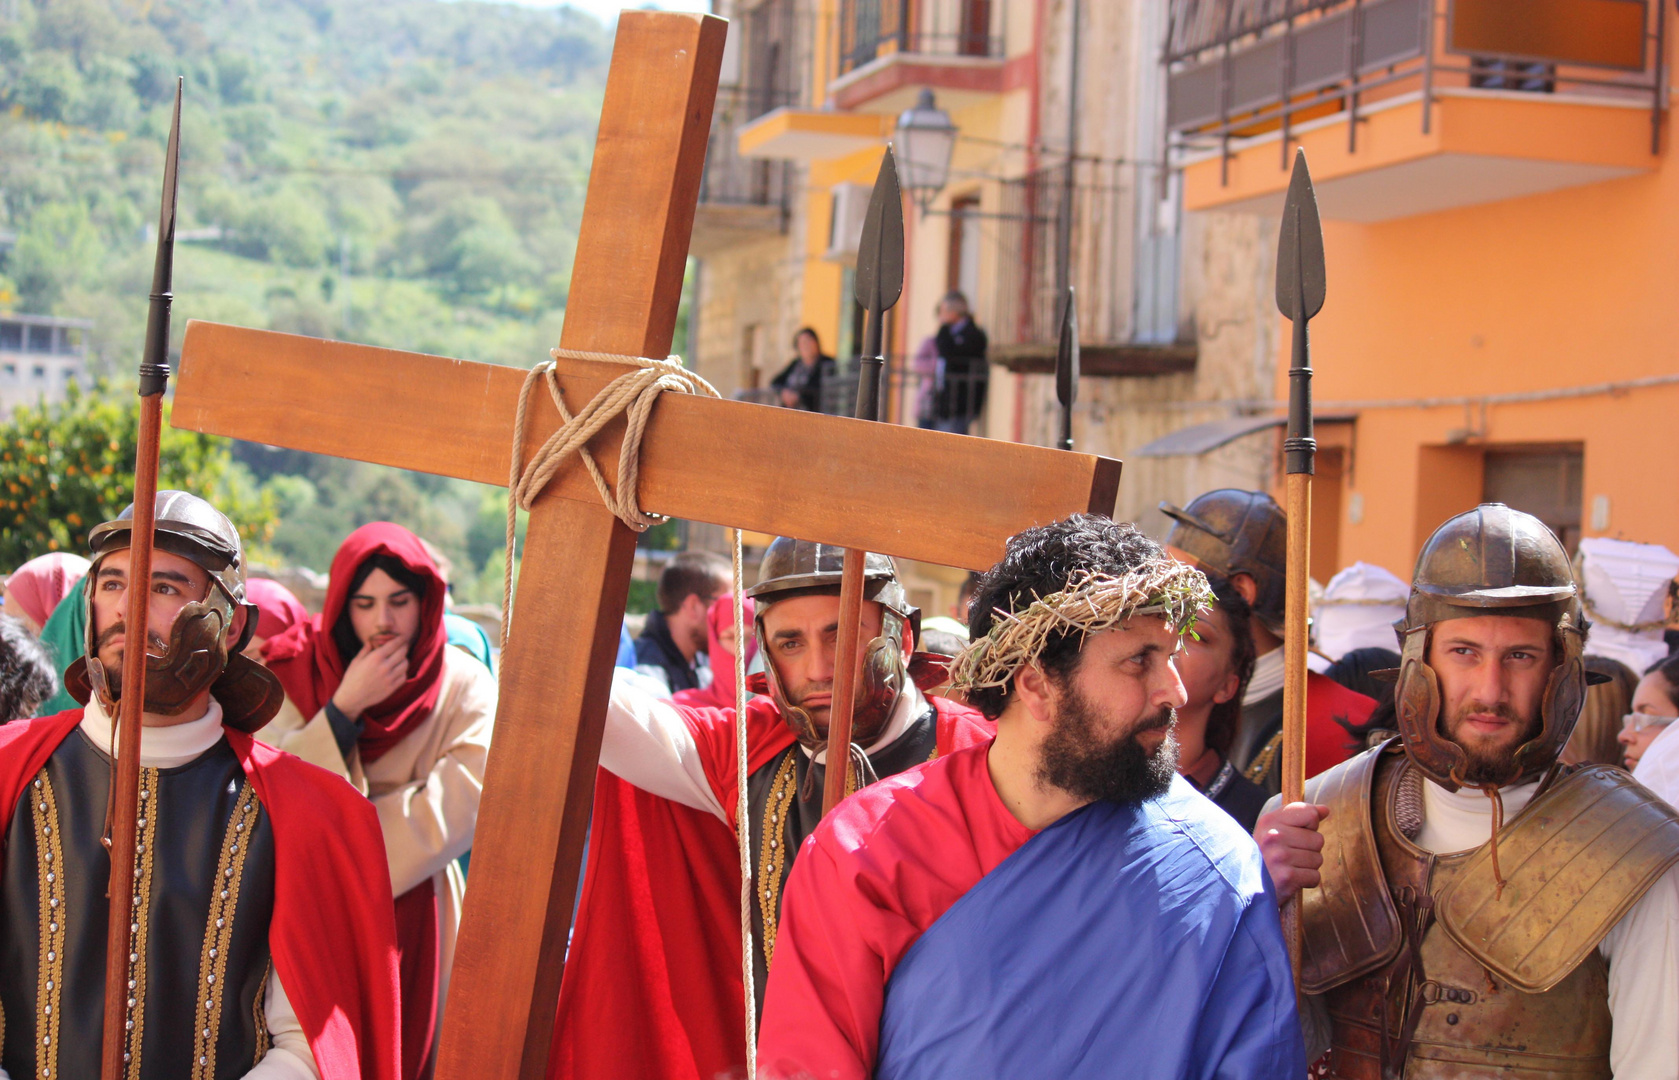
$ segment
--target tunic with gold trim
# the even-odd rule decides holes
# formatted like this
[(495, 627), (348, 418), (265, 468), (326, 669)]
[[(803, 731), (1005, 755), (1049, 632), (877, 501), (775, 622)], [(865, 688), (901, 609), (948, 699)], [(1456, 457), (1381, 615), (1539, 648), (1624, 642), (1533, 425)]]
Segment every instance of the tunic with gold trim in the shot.
[[(142, 768), (125, 1057), (130, 1078), (235, 1078), (247, 1075), (271, 1048), (264, 1001), (270, 982), (269, 930), (274, 900), (274, 842), (268, 819), (225, 738), (183, 765)], [(0, 1001), (3, 1010), (0, 1061), (11, 1078), (94, 1077), (100, 1075), (106, 954), (108, 855), (102, 844), (110, 780), (110, 760), (79, 726), (54, 751), (13, 810), (0, 877)]]

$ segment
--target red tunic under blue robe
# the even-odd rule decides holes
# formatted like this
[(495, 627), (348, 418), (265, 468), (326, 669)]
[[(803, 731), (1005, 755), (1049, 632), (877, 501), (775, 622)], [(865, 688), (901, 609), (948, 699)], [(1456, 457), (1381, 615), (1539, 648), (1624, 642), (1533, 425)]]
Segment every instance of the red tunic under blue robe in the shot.
[(760, 1066), (768, 1076), (908, 1080), (938, 1077), (1216, 1077), (1297, 1080), (1307, 1068), (1276, 901), (1256, 846), (1228, 816), (1178, 777), (1164, 796), (1136, 804), (1093, 803), (1034, 835), (1007, 812), (989, 779), (986, 745), (962, 751), (865, 789), (842, 805), (808, 840), (788, 884), (760, 1037)]
[[(741, 975), (739, 852), (733, 826), (737, 800), (734, 709), (682, 709), (683, 717), (698, 744), (707, 779), (729, 820), (642, 791), (603, 769), (598, 771), (586, 870), (562, 987), (548, 1073), (550, 1080), (703, 1080), (743, 1073), (745, 1066), (744, 984)], [(797, 748), (792, 732), (769, 699), (758, 697), (748, 705), (749, 794), (765, 788)], [(942, 755), (987, 739), (992, 727), (974, 710), (941, 698), (928, 698), (936, 710), (936, 749)], [(753, 843), (755, 870), (762, 850), (760, 834)], [(765, 801), (754, 797), (754, 818), (761, 816)], [(762, 930), (754, 930), (762, 953)]]
[[(237, 801), (250, 831), (238, 830), (252, 856), (266, 864), (251, 879), (266, 895), (240, 898), (241, 907), (231, 909), (236, 925), (248, 900), (258, 900), (267, 922), (265, 949), (306, 1036), (322, 1080), (396, 1080), (399, 1065), (397, 959), (392, 899), (377, 817), (368, 801), (337, 777), (231, 729), (223, 729), (224, 740), (204, 756), (231, 755), (255, 799)], [(35, 820), (42, 837), (56, 816), (29, 795), (46, 790), (50, 762), (76, 734), (84, 710), (76, 709), (49, 717), (0, 725), (0, 844), (5, 844), (16, 820)], [(102, 993), (105, 915), (100, 911), (70, 912), (60, 933), (87, 938), (76, 942), (79, 981), (97, 983), (99, 988), (38, 984), (49, 993)], [(154, 1030), (143, 1045), (169, 1061), (180, 1057), (182, 1039), (194, 1053), (191, 1024)], [(179, 894), (179, 881), (155, 884), (147, 895), (162, 919), (207, 901)], [(77, 1039), (75, 1050), (97, 1049), (103, 1010), (76, 1009), (78, 1031), (59, 1026), (60, 1040)], [(85, 792), (89, 805), (57, 808), (94, 828), (103, 817), (104, 786)], [(38, 1035), (34, 1016), (10, 1015), (5, 1026), (8, 1052)], [(243, 1053), (253, 1035), (245, 1018), (227, 1016), (217, 1038), (231, 1038)], [(225, 818), (208, 827), (203, 842), (222, 847), (230, 824)], [(243, 1004), (260, 980), (227, 975), (224, 993), (237, 995), (235, 980), (244, 988)], [(35, 885), (55, 900), (63, 889), (42, 873)], [(202, 915), (179, 932), (196, 938), (209, 934)], [(80, 882), (74, 895), (103, 897), (103, 884)], [(191, 956), (169, 957), (196, 973), (202, 960), (196, 947)], [(215, 1074), (248, 1068), (224, 1059)], [(0, 870), (23, 872), (5, 864), (10, 852), (0, 847)], [(153, 1007), (167, 1013), (180, 1002), (153, 1002)], [(64, 911), (70, 905), (63, 901), (41, 910)], [(68, 790), (57, 798), (78, 797)]]

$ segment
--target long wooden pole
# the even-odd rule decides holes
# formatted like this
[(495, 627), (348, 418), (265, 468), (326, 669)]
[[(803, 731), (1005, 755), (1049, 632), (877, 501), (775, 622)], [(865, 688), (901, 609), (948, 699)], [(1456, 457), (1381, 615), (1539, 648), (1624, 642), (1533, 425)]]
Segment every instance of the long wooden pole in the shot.
[(823, 801), (824, 816), (846, 797), (855, 696), (860, 648), (861, 611), (866, 553), (858, 549), (845, 549), (842, 567), (841, 603), (827, 746)]
[(129, 563), (125, 601), (121, 695), (115, 720), (112, 804), (108, 809), (110, 866), (102, 1055), (102, 1080), (118, 1080), (125, 1074), (126, 1019), (132, 1007), (130, 972), (143, 959), (130, 953), (138, 926), (131, 921), (139, 899), (133, 895), (137, 834), (140, 757), (148, 647), (150, 638), (149, 609), (163, 395), (167, 387), (172, 286), (172, 270), (183, 80), (178, 79), (165, 165), (155, 263), (144, 346), (139, 371), (139, 410)]
[[(1297, 152), (1279, 237), (1276, 288), (1277, 307), (1292, 323), (1292, 347), (1287, 435), (1283, 444), (1286, 478), (1287, 546), (1284, 643), (1284, 692), (1281, 793), (1285, 805), (1304, 800), (1307, 707), (1308, 591), (1310, 560), (1311, 496), (1316, 447), (1314, 435), (1308, 321), (1320, 311), (1325, 297), (1325, 266), (1321, 225), (1304, 151)], [(1283, 925), (1298, 988), (1302, 953), (1300, 898), (1297, 893), (1284, 908)]]

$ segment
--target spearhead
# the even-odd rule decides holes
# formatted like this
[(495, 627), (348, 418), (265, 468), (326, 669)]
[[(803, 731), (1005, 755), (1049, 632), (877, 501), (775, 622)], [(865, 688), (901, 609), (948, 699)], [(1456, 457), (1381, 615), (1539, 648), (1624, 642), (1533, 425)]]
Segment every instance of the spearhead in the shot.
[(1060, 449), (1073, 450), (1072, 423), (1073, 408), (1077, 398), (1080, 369), (1080, 349), (1075, 290), (1068, 285), (1062, 304), (1056, 370), (1056, 391), (1061, 410)]
[(1283, 446), (1286, 474), (1313, 474), (1316, 446), (1313, 429), (1308, 321), (1320, 311), (1325, 300), (1326, 278), (1323, 235), (1313, 187), (1303, 150), (1297, 152), (1280, 231), (1276, 280), (1276, 295), (1279, 311), (1293, 323), (1288, 430)]
[(859, 361), (859, 381), (855, 416), (860, 419), (878, 420), (881, 410), (880, 382), (884, 364), (882, 349), (884, 313), (898, 302), (902, 292), (905, 260), (905, 232), (901, 191), (892, 147), (888, 145), (873, 189), (859, 245), (855, 279), (855, 300), (866, 311), (865, 338)]
[(184, 79), (178, 77), (171, 129), (167, 145), (154, 270), (143, 355), (139, 370), (139, 395), (145, 397), (162, 394), (165, 390), (169, 374), (170, 309), (172, 301), (172, 277), (177, 201), (180, 127)]
[(877, 316), (895, 305), (901, 296), (904, 276), (905, 231), (901, 192), (893, 150), (889, 144), (884, 155), (871, 196), (859, 246), (855, 278), (855, 295), (857, 303), (871, 316)]
[(1286, 200), (1279, 238), (1276, 284), (1276, 301), (1281, 314), (1292, 320), (1310, 319), (1320, 312), (1325, 299), (1326, 279), (1323, 235), (1315, 194), (1303, 149), (1297, 153)]

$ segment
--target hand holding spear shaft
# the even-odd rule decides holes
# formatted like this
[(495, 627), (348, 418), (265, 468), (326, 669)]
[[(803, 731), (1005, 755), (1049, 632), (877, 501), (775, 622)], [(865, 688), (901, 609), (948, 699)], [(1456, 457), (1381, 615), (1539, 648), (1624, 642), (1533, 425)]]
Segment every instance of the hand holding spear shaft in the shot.
[[(861, 351), (855, 418), (878, 421), (881, 413), (884, 315), (901, 297), (904, 271), (904, 227), (901, 192), (892, 147), (887, 147), (872, 194), (860, 243), (855, 279), (855, 297), (866, 313), (864, 344)], [(824, 817), (844, 796), (849, 768), (851, 735), (860, 652), (861, 610), (863, 599), (865, 551), (847, 549), (843, 557), (839, 629), (828, 735), (823, 804)]]
[(129, 567), (124, 616), (125, 637), (122, 683), (115, 736), (115, 779), (110, 816), (107, 954), (103, 1023), (102, 1080), (119, 1080), (124, 1074), (129, 961), (131, 942), (141, 735), (144, 709), (149, 607), (162, 401), (168, 378), (172, 268), (176, 213), (182, 80), (178, 79), (166, 156), (154, 273), (139, 382), (140, 406)]
[[(1287, 550), (1284, 647), (1285, 669), (1282, 756), (1282, 800), (1285, 805), (1304, 800), (1308, 631), (1308, 593), (1312, 482), (1315, 465), (1308, 322), (1324, 306), (1326, 278), (1322, 229), (1304, 150), (1297, 150), (1279, 238), (1275, 294), (1280, 312), (1292, 322), (1292, 350), (1287, 434), (1283, 446), (1286, 476)], [(1300, 897), (1297, 893), (1284, 910), (1284, 927), (1298, 988), (1301, 963)]]

